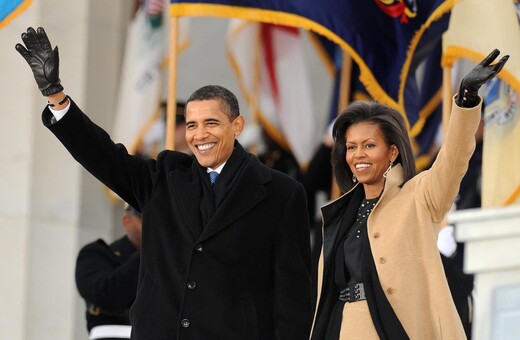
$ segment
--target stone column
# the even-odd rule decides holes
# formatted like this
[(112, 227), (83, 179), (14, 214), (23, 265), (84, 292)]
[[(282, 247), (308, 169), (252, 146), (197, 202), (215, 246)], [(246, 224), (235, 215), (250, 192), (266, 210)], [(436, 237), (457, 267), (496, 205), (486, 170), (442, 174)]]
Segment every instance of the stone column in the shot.
[(21, 40), (19, 35), (30, 26), (45, 28), (53, 45), (58, 45), (60, 52), (60, 76), (66, 92), (97, 122), (107, 129), (111, 128), (127, 21), (133, 2), (124, 0), (110, 1), (90, 0), (68, 1), (36, 0), (6, 27), (0, 30), (0, 45), (2, 49), (0, 61), (0, 96), (1, 100), (0, 153), (0, 235), (0, 338), (18, 340), (56, 340), (87, 339), (84, 315), (84, 307), (75, 287), (74, 274), (75, 261), (79, 248), (85, 243), (100, 237), (110, 240), (122, 232), (118, 224), (114, 227), (116, 209), (105, 194), (105, 188), (77, 164), (54, 137), (41, 123), (41, 112), (47, 102), (37, 88), (31, 72), (24, 60), (14, 49), (14, 45)]
[(455, 234), (457, 241), (465, 243), (464, 266), (464, 272), (475, 274), (475, 303), (472, 336), (473, 340), (507, 340), (520, 339), (520, 206), (512, 206), (504, 208), (461, 210), (448, 215), (448, 222), (455, 224)]

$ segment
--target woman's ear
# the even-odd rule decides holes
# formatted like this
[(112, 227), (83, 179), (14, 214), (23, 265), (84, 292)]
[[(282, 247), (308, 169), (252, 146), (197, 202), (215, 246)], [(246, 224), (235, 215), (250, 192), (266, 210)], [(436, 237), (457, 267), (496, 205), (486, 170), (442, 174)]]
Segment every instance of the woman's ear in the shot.
[(396, 160), (399, 154), (399, 151), (396, 145), (394, 144), (391, 145), (390, 155), (390, 159), (392, 163)]

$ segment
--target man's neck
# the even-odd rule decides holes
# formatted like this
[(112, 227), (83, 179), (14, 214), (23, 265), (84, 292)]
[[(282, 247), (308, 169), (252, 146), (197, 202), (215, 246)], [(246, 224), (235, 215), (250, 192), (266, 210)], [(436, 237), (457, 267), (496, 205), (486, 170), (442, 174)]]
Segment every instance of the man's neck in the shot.
[(208, 173), (212, 171), (215, 171), (220, 174), (222, 170), (226, 163), (225, 161), (224, 163), (223, 163), (215, 169), (213, 169), (209, 167), (206, 169)]

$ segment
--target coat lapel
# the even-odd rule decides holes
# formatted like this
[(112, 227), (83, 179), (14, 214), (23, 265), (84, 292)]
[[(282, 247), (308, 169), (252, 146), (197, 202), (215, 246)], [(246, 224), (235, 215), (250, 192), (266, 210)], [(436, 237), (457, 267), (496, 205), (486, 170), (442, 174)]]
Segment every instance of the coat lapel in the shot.
[[(350, 204), (351, 201), (360, 202), (364, 194), (362, 186), (356, 185), (353, 189), (336, 200), (322, 207), (323, 223), (324, 227), (323, 234), (323, 250), (325, 263), (330, 263), (329, 259), (337, 243), (348, 231), (354, 220), (357, 213), (358, 206), (355, 204)], [(347, 211), (342, 213), (346, 207)], [(344, 228), (340, 227), (344, 224)]]
[(264, 184), (271, 179), (270, 174), (267, 168), (251, 166), (257, 160), (250, 158), (244, 166), (247, 168), (240, 172), (242, 174), (219, 207), (218, 206), (215, 214), (204, 230), (199, 241), (202, 241), (216, 234), (237, 220), (266, 198), (267, 194)]

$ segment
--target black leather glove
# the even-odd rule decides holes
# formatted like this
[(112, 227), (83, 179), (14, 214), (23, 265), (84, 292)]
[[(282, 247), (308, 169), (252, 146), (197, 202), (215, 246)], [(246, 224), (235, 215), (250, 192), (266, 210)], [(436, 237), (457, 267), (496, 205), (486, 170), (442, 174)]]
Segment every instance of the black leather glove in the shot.
[(39, 89), (44, 96), (48, 96), (59, 92), (63, 90), (59, 76), (59, 55), (57, 45), (53, 50), (49, 40), (43, 28), (39, 27), (36, 32), (32, 27), (29, 27), (26, 33), (22, 33), (21, 37), (26, 47), (19, 43), (14, 47), (25, 59), (31, 68)]
[(460, 107), (471, 108), (479, 104), (478, 90), (485, 83), (495, 77), (502, 69), (509, 57), (509, 55), (503, 56), (497, 64), (490, 65), (500, 53), (499, 49), (495, 49), (482, 61), (465, 76), (461, 82), (459, 92), (455, 100), (456, 104)]

